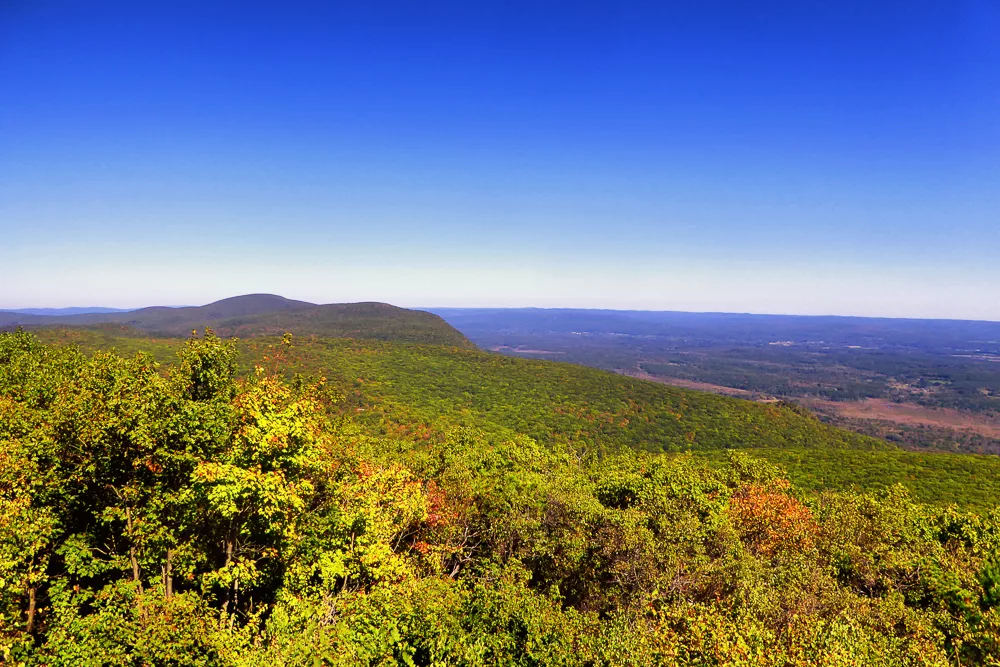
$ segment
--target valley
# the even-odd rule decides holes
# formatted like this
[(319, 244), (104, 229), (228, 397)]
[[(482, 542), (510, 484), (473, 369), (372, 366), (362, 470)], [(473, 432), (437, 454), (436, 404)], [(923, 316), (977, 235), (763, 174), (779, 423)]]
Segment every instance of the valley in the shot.
[(511, 355), (529, 355), (518, 350), (533, 349), (529, 356), (568, 361), (655, 381), (761, 401), (790, 400), (799, 403), (830, 423), (917, 449), (990, 453), (1000, 452), (1000, 367), (996, 363), (1000, 323), (862, 318), (552, 309), (439, 309), (435, 310), (479, 345)]

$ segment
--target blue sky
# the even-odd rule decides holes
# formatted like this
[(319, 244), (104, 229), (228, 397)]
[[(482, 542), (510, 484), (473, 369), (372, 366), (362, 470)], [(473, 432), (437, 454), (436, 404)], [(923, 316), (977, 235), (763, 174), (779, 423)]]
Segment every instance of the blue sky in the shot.
[(0, 7), (0, 307), (103, 305), (197, 304), (247, 292), (271, 292), (319, 302), (382, 300), (406, 306), (564, 306), (1000, 319), (1000, 6), (994, 0), (879, 2), (753, 2), (627, 3), (370, 3), (58, 2), (10, 0)]

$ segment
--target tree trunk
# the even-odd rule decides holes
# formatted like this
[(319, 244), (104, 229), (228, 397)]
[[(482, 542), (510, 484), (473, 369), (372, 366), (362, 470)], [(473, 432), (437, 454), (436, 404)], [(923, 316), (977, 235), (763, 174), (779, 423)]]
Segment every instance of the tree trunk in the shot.
[[(344, 577), (341, 588), (341, 593), (345, 592), (348, 586), (349, 574), (345, 572)], [(355, 540), (355, 535), (352, 531), (350, 542), (350, 553), (353, 555)]]
[(166, 561), (163, 570), (163, 576), (165, 592), (165, 598), (170, 599), (173, 594), (172, 560), (172, 550), (168, 549), (166, 553)]
[[(235, 539), (227, 539), (225, 542), (226, 555), (225, 564), (225, 568), (231, 566), (235, 543)], [(226, 588), (225, 600), (223, 606), (223, 612), (228, 613), (232, 591), (232, 586)]]
[(233, 586), (233, 613), (230, 617), (229, 622), (230, 631), (234, 627), (234, 623), (237, 609), (238, 605), (239, 583), (239, 579), (235, 579)]
[(129, 548), (129, 553), (133, 576), (133, 580), (138, 584), (139, 594), (143, 592), (140, 569), (135, 548), (135, 541), (133, 535), (133, 527), (130, 508), (126, 507), (125, 510), (127, 522), (127, 527), (130, 545)]
[(30, 586), (28, 589), (28, 599), (29, 597), (27, 616), (27, 634), (31, 635), (34, 633), (35, 625), (35, 620), (37, 600), (37, 586)]

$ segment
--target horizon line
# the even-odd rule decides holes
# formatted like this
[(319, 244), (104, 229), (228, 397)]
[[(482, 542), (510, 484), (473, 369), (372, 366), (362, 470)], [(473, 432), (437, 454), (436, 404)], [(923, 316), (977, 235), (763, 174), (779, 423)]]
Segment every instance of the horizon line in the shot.
[[(511, 306), (492, 306), (474, 305), (452, 306), (434, 306), (421, 305), (396, 307), (429, 312), (455, 310), (480, 310), (484, 311), (521, 310), (630, 313), (670, 313), (700, 315), (720, 315), (765, 317), (832, 318), (874, 320), (892, 320), (936, 322), (960, 322), (1000, 324), (1000, 320), (954, 317), (926, 317), (842, 314), (836, 313), (809, 314), (785, 312), (765, 312), (714, 310), (689, 310), (667, 309), (523, 305)], [(227, 300), (255, 296), (267, 296), (304, 302), (314, 306), (366, 303), (385, 303), (389, 305), (398, 305), (385, 301), (362, 300), (318, 303), (271, 293), (251, 293), (218, 299), (199, 305), (160, 305), (156, 304), (134, 307), (98, 306), (65, 306), (55, 307), (45, 306), (10, 308), (0, 307), (0, 313), (11, 313), (44, 317), (68, 317), (78, 314), (109, 314), (138, 311), (148, 308), (198, 308), (205, 307)], [(27, 311), (41, 311), (92, 310), (96, 312), (36, 315)], [(112, 311), (103, 313), (99, 310)]]

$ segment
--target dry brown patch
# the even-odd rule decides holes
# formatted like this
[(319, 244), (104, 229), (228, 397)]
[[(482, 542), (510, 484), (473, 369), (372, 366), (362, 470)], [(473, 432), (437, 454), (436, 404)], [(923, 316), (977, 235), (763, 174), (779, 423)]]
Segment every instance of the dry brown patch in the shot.
[(647, 380), (675, 387), (690, 389), (743, 398), (754, 398), (757, 394), (747, 390), (685, 379), (652, 375), (642, 370), (630, 369), (616, 369), (619, 374), (638, 379)]
[(518, 354), (541, 355), (561, 355), (565, 352), (532, 349), (500, 345), (490, 348), (491, 351), (498, 352), (502, 352), (506, 351)]
[(922, 425), (961, 430), (969, 430), (988, 437), (1000, 438), (1000, 421), (986, 416), (952, 409), (927, 407), (909, 403), (896, 403), (884, 398), (869, 398), (862, 401), (847, 401), (843, 402), (815, 399), (805, 399), (800, 401), (811, 409), (850, 419), (863, 419), (888, 421), (908, 425)]

